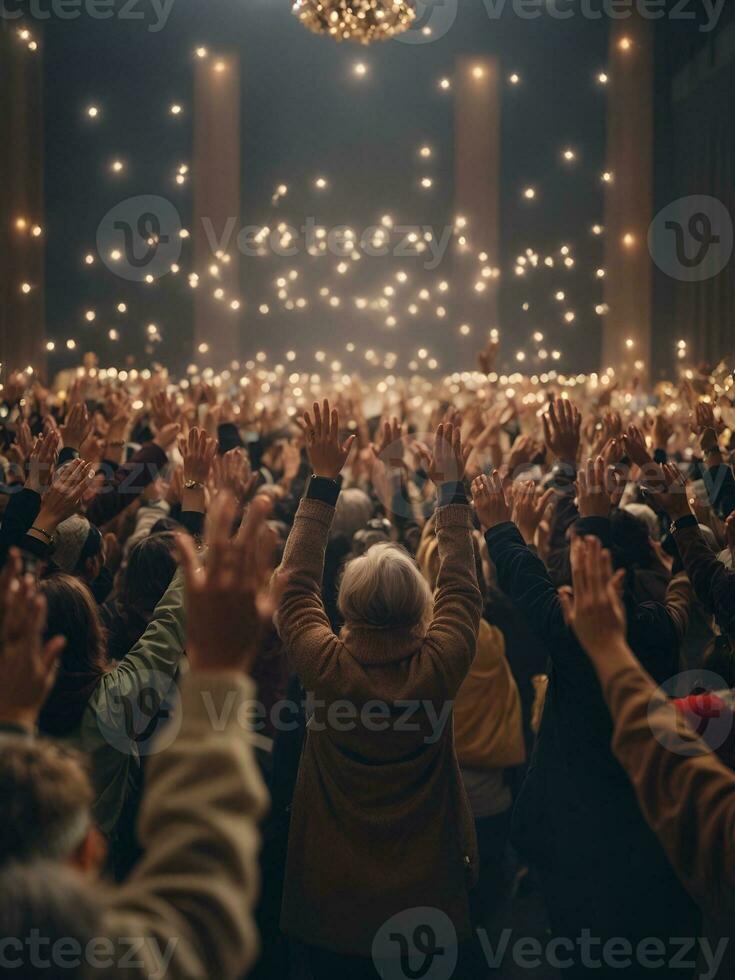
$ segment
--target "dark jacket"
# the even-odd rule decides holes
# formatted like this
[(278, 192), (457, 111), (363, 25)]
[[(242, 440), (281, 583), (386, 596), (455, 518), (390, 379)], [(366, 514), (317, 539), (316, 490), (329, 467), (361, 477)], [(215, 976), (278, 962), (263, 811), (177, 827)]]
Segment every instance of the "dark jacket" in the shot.
[[(595, 934), (634, 938), (652, 936), (696, 935), (697, 912), (677, 880), (658, 841), (645, 823), (627, 776), (611, 752), (613, 725), (592, 666), (564, 621), (561, 604), (545, 566), (526, 545), (514, 523), (504, 523), (486, 533), (490, 555), (496, 567), (500, 587), (511, 596), (550, 649), (552, 664), (548, 693), (535, 753), (514, 814), (514, 840), (521, 853), (541, 871), (542, 879), (553, 881), (555, 894), (551, 921), (562, 922), (578, 936), (585, 926)], [(689, 585), (682, 575), (671, 581), (666, 604), (645, 603), (629, 608), (629, 639), (641, 662), (659, 683), (677, 674), (679, 645), (687, 624)], [(607, 535), (607, 521), (584, 521), (580, 531)]]

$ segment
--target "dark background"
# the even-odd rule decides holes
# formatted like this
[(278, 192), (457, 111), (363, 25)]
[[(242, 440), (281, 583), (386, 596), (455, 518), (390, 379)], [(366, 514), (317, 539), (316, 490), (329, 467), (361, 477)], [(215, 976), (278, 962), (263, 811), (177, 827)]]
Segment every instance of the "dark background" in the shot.
[[(444, 38), (425, 44), (339, 45), (306, 32), (291, 14), (289, 0), (177, 0), (164, 30), (151, 34), (152, 11), (140, 0), (147, 20), (49, 20), (44, 24), (47, 245), (47, 320), (51, 339), (76, 338), (78, 351), (53, 354), (52, 370), (77, 360), (80, 349), (96, 349), (105, 365), (132, 353), (140, 366), (156, 360), (181, 368), (190, 360), (194, 302), (185, 274), (193, 268), (190, 244), (181, 260), (182, 274), (147, 287), (117, 278), (100, 263), (85, 267), (83, 254), (95, 251), (96, 226), (104, 214), (125, 197), (148, 193), (169, 196), (191, 228), (191, 182), (179, 188), (173, 180), (178, 164), (191, 163), (193, 51), (196, 46), (239, 48), (243, 78), (243, 225), (272, 221), (271, 194), (280, 181), (290, 188), (275, 216), (298, 226), (310, 214), (322, 224), (372, 225), (387, 211), (398, 221), (442, 226), (453, 219), (452, 96), (437, 89), (438, 78), (452, 75), (457, 54), (498, 54), (505, 76), (517, 70), (523, 84), (503, 89), (502, 293), (500, 323), (488, 323), (479, 307), (471, 338), (461, 338), (451, 296), (439, 298), (449, 311), (446, 319), (400, 315), (397, 329), (385, 328), (385, 314), (356, 313), (347, 298), (375, 294), (402, 267), (412, 276), (402, 307), (421, 286), (452, 278), (450, 254), (433, 274), (420, 270), (420, 259), (362, 259), (346, 278), (335, 275), (336, 258), (242, 259), (242, 353), (247, 358), (261, 349), (277, 359), (290, 347), (310, 357), (318, 347), (350, 367), (363, 364), (364, 348), (397, 352), (400, 373), (422, 345), (437, 353), (441, 367), (470, 366), (489, 326), (501, 328), (505, 364), (513, 364), (516, 349), (531, 350), (533, 331), (543, 331), (545, 348), (562, 350), (561, 370), (588, 370), (597, 364), (601, 321), (593, 309), (603, 298), (595, 271), (602, 263), (602, 240), (590, 235), (591, 224), (602, 223), (606, 96), (595, 75), (607, 65), (607, 21), (522, 20), (509, 11), (499, 20), (490, 20), (481, 0), (460, 0), (456, 23)], [(663, 22), (657, 27), (657, 93), (661, 119), (666, 119), (671, 76), (695, 49), (712, 42), (691, 23)], [(514, 259), (528, 248), (557, 256), (561, 244), (569, 244), (577, 263), (574, 270), (540, 270), (520, 280), (513, 275)], [(274, 310), (273, 279), (295, 267), (311, 304), (305, 312), (288, 314)], [(578, 318), (573, 326), (565, 325), (553, 293), (562, 288)], [(339, 311), (329, 310), (316, 294), (326, 284), (344, 299)], [(311, 184), (317, 173), (330, 179), (330, 192), (315, 195)], [(436, 151), (429, 165), (418, 161), (416, 150), (425, 141)], [(152, 321), (160, 326), (161, 342), (148, 346), (145, 329)], [(561, 151), (570, 144), (580, 157), (572, 167), (562, 164)], [(109, 162), (118, 156), (127, 163), (124, 177), (110, 175)], [(528, 183), (537, 187), (539, 199), (529, 206), (520, 193)], [(359, 81), (351, 72), (356, 60), (369, 65), (369, 76)], [(102, 117), (93, 123), (83, 113), (89, 103), (100, 105)], [(423, 173), (436, 178), (430, 194), (417, 187)], [(185, 106), (177, 119), (168, 112), (173, 101)], [(117, 344), (106, 339), (110, 326), (121, 331)], [(261, 301), (272, 305), (268, 318), (256, 312)], [(85, 309), (98, 313), (92, 326), (84, 322)], [(357, 344), (355, 355), (344, 354), (348, 339)], [(124, 317), (114, 309), (121, 300), (129, 305)]]

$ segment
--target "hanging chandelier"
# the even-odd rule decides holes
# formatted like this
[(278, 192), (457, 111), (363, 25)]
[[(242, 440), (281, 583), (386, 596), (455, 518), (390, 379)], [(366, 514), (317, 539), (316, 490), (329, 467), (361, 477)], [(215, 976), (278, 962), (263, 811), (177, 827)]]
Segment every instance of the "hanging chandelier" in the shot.
[(355, 41), (366, 44), (389, 39), (407, 30), (416, 18), (416, 11), (411, 0), (295, 0), (292, 11), (311, 32), (332, 36), (336, 41)]

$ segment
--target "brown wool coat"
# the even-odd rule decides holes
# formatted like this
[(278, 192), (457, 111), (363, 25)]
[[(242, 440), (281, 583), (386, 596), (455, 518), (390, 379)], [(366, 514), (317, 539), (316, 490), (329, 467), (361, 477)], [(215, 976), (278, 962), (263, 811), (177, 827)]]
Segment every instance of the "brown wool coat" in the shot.
[(476, 579), (469, 506), (453, 504), (439, 509), (437, 519), (441, 565), (432, 621), (425, 636), (416, 630), (346, 626), (337, 638), (324, 611), (321, 593), (324, 554), (334, 509), (321, 501), (306, 499), (300, 505), (281, 566), (290, 578), (278, 614), (278, 627), (294, 668), (314, 702), (293, 803), (282, 915), (283, 932), (307, 943), (340, 953), (370, 957), (373, 937), (387, 919), (407, 909), (428, 906), (443, 910), (453, 920), (461, 941), (471, 936), (467, 891), (475, 879), (476, 851), (473, 824), (455, 755), (451, 714), (439, 735), (431, 716), (448, 710), (474, 659), (482, 603)]

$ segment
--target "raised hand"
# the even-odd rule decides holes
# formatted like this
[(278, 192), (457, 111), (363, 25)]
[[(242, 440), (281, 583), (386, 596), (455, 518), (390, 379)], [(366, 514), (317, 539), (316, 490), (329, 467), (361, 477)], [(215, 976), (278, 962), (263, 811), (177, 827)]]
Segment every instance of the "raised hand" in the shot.
[(626, 613), (621, 597), (622, 586), (625, 569), (613, 573), (611, 557), (609, 551), (603, 549), (598, 538), (594, 537), (585, 538), (573, 537), (571, 545), (571, 561), (573, 584), (571, 596), (566, 590), (560, 593), (565, 620), (574, 631), (581, 644), (593, 659), (605, 656), (617, 643), (625, 643), (626, 633)]
[(500, 347), (499, 340), (489, 339), (484, 349), (478, 352), (477, 359), (481, 371), (486, 374), (490, 374), (493, 370), (496, 362)]
[(67, 641), (62, 637), (54, 637), (44, 644), (42, 639), (46, 621), (46, 599), (37, 593), (35, 584), (30, 576), (21, 576), (21, 562), (18, 549), (11, 549), (8, 562), (0, 575), (0, 602), (2, 606), (2, 646), (0, 650), (0, 723), (19, 726), (32, 731), (35, 727), (38, 715), (54, 683), (59, 656)]
[(631, 461), (642, 469), (649, 466), (653, 461), (651, 456), (648, 450), (644, 434), (640, 428), (634, 424), (630, 424), (626, 432), (622, 437), (626, 452)]
[(86, 405), (82, 402), (75, 402), (70, 409), (66, 418), (65, 424), (59, 428), (64, 448), (73, 448), (78, 452), (92, 430), (92, 423)]
[(57, 470), (49, 488), (42, 498), (41, 509), (34, 525), (50, 532), (60, 523), (70, 517), (78, 511), (85, 493), (89, 488), (95, 475), (94, 468), (82, 459), (75, 459)]
[(162, 391), (153, 395), (151, 401), (151, 418), (153, 425), (157, 432), (164, 428), (173, 424), (176, 422), (178, 413), (175, 400)]
[(655, 417), (652, 430), (652, 435), (654, 448), (666, 451), (669, 440), (674, 432), (673, 427), (669, 419), (663, 412), (658, 412)]
[(577, 503), (581, 517), (608, 517), (612, 508), (611, 494), (608, 488), (608, 472), (602, 455), (587, 460), (586, 466), (580, 467), (577, 478)]
[(692, 513), (688, 496), (686, 480), (676, 465), (667, 463), (661, 468), (664, 484), (663, 488), (659, 484), (647, 485), (645, 489), (659, 509), (665, 512), (673, 521)]
[(699, 401), (696, 406), (694, 416), (694, 427), (696, 432), (701, 435), (706, 429), (712, 429), (718, 432), (721, 424), (716, 418), (714, 412), (714, 408), (711, 403)]
[(538, 491), (533, 481), (528, 481), (518, 487), (513, 499), (513, 505), (512, 520), (518, 527), (526, 543), (534, 544), (536, 533), (550, 501), (554, 494), (553, 488), (549, 489), (542, 493)]
[(313, 406), (314, 421), (307, 411), (304, 416), (304, 429), (308, 455), (315, 476), (336, 479), (345, 465), (356, 436), (351, 434), (342, 444), (339, 440), (339, 416), (336, 409), (330, 409), (329, 401), (325, 398), (321, 407), (317, 401)]
[(376, 458), (380, 459), (386, 466), (402, 469), (404, 465), (404, 429), (395, 416), (390, 420), (383, 423), (379, 444), (372, 444), (372, 450)]
[(179, 440), (179, 449), (183, 458), (183, 483), (196, 484), (203, 488), (209, 480), (218, 446), (217, 441), (208, 437), (204, 430), (196, 427), (189, 430), (188, 438)]
[(488, 530), (500, 524), (510, 522), (512, 518), (511, 506), (506, 497), (501, 478), (497, 470), (494, 470), (490, 477), (483, 475), (477, 477), (472, 484), (472, 498), (478, 518), (484, 531)]
[(521, 467), (530, 462), (536, 451), (536, 447), (534, 439), (528, 435), (519, 435), (512, 446), (508, 460), (508, 466), (511, 474)]
[(576, 465), (580, 441), (581, 416), (575, 405), (568, 399), (554, 399), (550, 404), (548, 412), (544, 414), (543, 421), (545, 441), (548, 449), (559, 461), (571, 465)]
[(254, 489), (258, 478), (257, 474), (253, 474), (247, 452), (243, 448), (237, 447), (220, 456), (215, 456), (213, 466), (213, 474), (215, 487), (219, 491), (226, 490), (233, 494), (239, 505), (243, 506), (250, 497)]
[(121, 394), (114, 402), (110, 402), (109, 424), (105, 437), (107, 446), (115, 447), (126, 439), (132, 416), (129, 396)]
[(281, 463), (283, 472), (282, 476), (282, 480), (288, 487), (297, 475), (301, 465), (301, 450), (297, 442), (290, 440), (283, 444), (281, 456)]
[(460, 428), (450, 423), (441, 423), (437, 428), (434, 440), (433, 452), (430, 457), (422, 455), (424, 459), (428, 476), (436, 486), (449, 482), (454, 482), (458, 483), (462, 481), (470, 448), (463, 448)]
[(251, 505), (245, 523), (235, 539), (229, 536), (237, 508), (234, 498), (224, 493), (217, 496), (211, 508), (208, 531), (209, 545), (205, 568), (201, 568), (192, 538), (183, 534), (178, 536), (178, 549), (185, 582), (187, 621), (187, 655), (192, 669), (214, 671), (242, 671), (250, 668), (258, 653), (264, 630), (272, 619), (277, 598), (268, 587), (275, 560), (275, 537), (265, 524), (271, 502), (256, 498)]
[(35, 440), (27, 462), (27, 475), (25, 487), (38, 493), (42, 492), (49, 482), (56, 459), (60, 438), (58, 431), (53, 426), (47, 426), (45, 432)]

